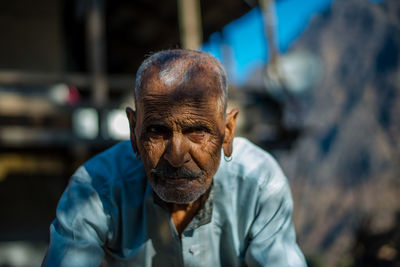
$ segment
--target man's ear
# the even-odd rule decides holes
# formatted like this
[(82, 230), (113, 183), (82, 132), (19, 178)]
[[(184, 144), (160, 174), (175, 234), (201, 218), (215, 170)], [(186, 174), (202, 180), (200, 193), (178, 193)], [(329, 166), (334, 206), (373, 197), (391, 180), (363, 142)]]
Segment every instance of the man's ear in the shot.
[(137, 123), (136, 116), (136, 112), (129, 107), (127, 107), (126, 110), (126, 114), (128, 118), (130, 129), (130, 136), (132, 147), (134, 152), (137, 156), (139, 155), (139, 151), (138, 151), (136, 138), (135, 131), (136, 121)]
[(225, 156), (230, 157), (232, 153), (232, 147), (234, 136), (236, 124), (236, 119), (239, 113), (238, 109), (233, 109), (230, 113), (226, 114), (225, 125), (225, 134), (223, 144), (222, 146), (224, 151)]

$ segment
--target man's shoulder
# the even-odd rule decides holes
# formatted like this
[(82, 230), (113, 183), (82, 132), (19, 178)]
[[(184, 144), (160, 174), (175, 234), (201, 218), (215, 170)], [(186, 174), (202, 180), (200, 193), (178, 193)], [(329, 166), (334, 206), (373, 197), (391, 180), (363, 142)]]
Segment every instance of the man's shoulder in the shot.
[(111, 181), (115, 182), (116, 180), (127, 179), (133, 180), (136, 179), (140, 179), (144, 177), (144, 171), (142, 163), (139, 159), (137, 159), (132, 149), (130, 141), (123, 141), (100, 153), (88, 160), (83, 166), (91, 177), (98, 180), (107, 181)]
[(241, 164), (247, 164), (250, 162), (254, 164), (261, 162), (269, 161), (274, 160), (270, 154), (266, 151), (253, 143), (247, 139), (243, 137), (234, 137), (232, 158), (234, 162)]
[(221, 160), (220, 168), (217, 174), (219, 180), (231, 183), (237, 183), (244, 184), (262, 189), (273, 184), (282, 187), (286, 186), (286, 178), (276, 160), (266, 151), (251, 142), (245, 138), (241, 137), (235, 137), (233, 145), (232, 161)]

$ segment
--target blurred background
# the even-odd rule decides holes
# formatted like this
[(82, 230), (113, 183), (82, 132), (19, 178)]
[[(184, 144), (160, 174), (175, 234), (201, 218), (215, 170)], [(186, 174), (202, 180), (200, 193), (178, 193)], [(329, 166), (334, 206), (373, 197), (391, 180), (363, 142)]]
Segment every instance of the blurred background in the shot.
[(310, 266), (400, 266), (400, 1), (396, 0), (258, 0), (163, 0), (74, 0), (0, 1), (0, 266), (39, 266), (47, 248), (50, 222), (54, 219), (57, 202), (75, 169), (93, 155), (128, 137), (129, 131), (123, 108), (133, 105), (133, 88), (136, 70), (147, 54), (163, 49), (182, 48), (198, 49), (214, 54), (226, 68), (231, 83), (229, 105), (240, 109), (237, 135), (245, 136), (274, 155), (283, 167), (291, 185), (295, 206), (293, 217), (299, 244)]

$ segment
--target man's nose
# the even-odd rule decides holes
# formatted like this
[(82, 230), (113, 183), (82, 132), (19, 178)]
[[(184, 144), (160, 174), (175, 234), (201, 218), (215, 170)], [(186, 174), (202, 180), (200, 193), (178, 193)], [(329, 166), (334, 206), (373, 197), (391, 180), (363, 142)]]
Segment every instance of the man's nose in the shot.
[(165, 160), (166, 160), (174, 167), (180, 167), (187, 162), (190, 161), (190, 157), (188, 144), (183, 135), (181, 134), (173, 134), (173, 135), (168, 142), (165, 152), (163, 156)]

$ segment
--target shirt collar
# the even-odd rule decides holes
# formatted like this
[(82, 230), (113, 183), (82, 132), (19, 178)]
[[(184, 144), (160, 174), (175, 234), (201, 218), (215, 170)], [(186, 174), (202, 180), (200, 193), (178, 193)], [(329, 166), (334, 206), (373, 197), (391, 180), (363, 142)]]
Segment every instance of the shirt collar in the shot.
[[(214, 183), (212, 182), (211, 186), (201, 198), (204, 198), (203, 202), (198, 212), (197, 213), (186, 227), (184, 231), (193, 230), (203, 225), (207, 224), (211, 222), (212, 216), (214, 197)], [(157, 194), (153, 191), (153, 195), (154, 203), (166, 210), (168, 210), (168, 209), (164, 201), (161, 200)]]

